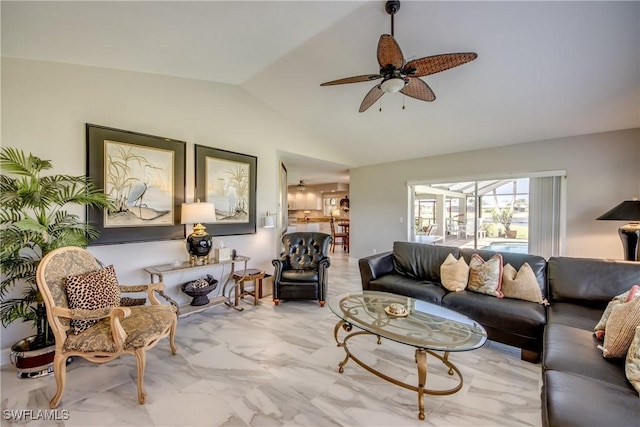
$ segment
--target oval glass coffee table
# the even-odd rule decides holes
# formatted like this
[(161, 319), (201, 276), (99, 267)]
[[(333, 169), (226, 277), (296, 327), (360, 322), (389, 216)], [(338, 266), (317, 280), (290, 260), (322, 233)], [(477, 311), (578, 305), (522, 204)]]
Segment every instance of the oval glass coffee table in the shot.
[[(334, 329), (334, 337), (339, 347), (345, 348), (346, 356), (339, 364), (339, 372), (342, 373), (347, 362), (351, 359), (366, 370), (392, 383), (418, 393), (419, 419), (424, 420), (424, 394), (439, 395), (447, 395), (455, 393), (462, 388), (463, 380), (461, 372), (449, 359), (449, 353), (478, 349), (486, 342), (487, 334), (482, 326), (464, 315), (440, 306), (404, 296), (374, 291), (363, 291), (356, 293), (343, 294), (329, 300), (329, 307), (340, 319)], [(392, 378), (369, 366), (352, 354), (347, 347), (347, 340), (359, 335), (373, 335), (377, 337), (377, 343), (381, 345), (381, 339), (386, 338), (415, 348), (415, 360), (418, 372), (418, 386), (411, 385)], [(433, 390), (425, 388), (427, 376), (427, 354), (437, 358), (448, 368), (448, 375), (457, 375), (459, 382), (454, 388), (443, 390)], [(404, 308), (406, 312), (393, 314), (393, 308)], [(338, 334), (342, 329), (348, 333), (340, 340)], [(352, 332), (354, 326), (359, 329)], [(436, 351), (444, 353), (439, 355)]]

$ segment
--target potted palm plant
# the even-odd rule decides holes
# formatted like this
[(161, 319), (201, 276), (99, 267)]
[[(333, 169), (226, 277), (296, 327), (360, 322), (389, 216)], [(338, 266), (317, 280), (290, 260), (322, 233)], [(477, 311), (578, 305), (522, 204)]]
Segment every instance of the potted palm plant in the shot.
[[(65, 246), (77, 246), (86, 247), (90, 241), (98, 237), (98, 231), (74, 214), (67, 211), (67, 207), (76, 206), (85, 207), (89, 206), (106, 208), (110, 205), (105, 195), (84, 176), (55, 175), (43, 176), (42, 172), (52, 168), (52, 163), (11, 147), (3, 147), (0, 153), (0, 245), (0, 321), (4, 327), (19, 319), (25, 322), (33, 322), (37, 334), (22, 340), (12, 346), (12, 360), (23, 377), (30, 377), (47, 369), (49, 365), (47, 347), (54, 345), (54, 339), (49, 329), (45, 309), (36, 284), (36, 271), (41, 258), (53, 249)], [(33, 366), (28, 357), (33, 357), (39, 365)], [(53, 360), (53, 349), (49, 357)], [(21, 296), (18, 292), (11, 292), (22, 290)]]

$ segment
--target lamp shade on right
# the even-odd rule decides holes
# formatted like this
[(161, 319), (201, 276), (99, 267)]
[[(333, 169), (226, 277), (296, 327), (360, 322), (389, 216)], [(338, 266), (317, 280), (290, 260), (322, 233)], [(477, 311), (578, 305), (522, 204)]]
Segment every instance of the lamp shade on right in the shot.
[(618, 220), (625, 221), (640, 222), (640, 200), (628, 200), (624, 201), (612, 209), (597, 218), (597, 220)]

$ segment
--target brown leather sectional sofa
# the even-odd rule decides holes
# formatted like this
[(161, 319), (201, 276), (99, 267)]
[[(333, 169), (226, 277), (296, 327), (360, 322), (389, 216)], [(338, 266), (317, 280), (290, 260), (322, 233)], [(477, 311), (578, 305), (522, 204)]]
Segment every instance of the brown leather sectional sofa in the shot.
[(523, 360), (536, 361), (542, 353), (543, 386), (542, 391), (542, 420), (544, 426), (637, 426), (640, 419), (640, 400), (636, 391), (626, 379), (623, 359), (604, 359), (592, 332), (607, 304), (613, 297), (627, 291), (635, 284), (640, 284), (640, 263), (620, 261), (558, 257), (552, 257), (548, 261), (540, 256), (501, 252), (505, 264), (509, 263), (518, 270), (525, 261), (533, 268), (543, 296), (551, 302), (548, 307), (532, 302), (491, 296), (467, 291), (449, 292), (440, 283), (440, 266), (450, 252), (457, 258), (463, 256), (468, 264), (472, 254), (477, 253), (486, 261), (496, 252), (407, 242), (395, 242), (392, 251), (359, 259), (359, 265), (363, 289), (391, 292), (438, 304), (460, 312), (481, 323), (487, 331), (489, 339), (521, 348)]

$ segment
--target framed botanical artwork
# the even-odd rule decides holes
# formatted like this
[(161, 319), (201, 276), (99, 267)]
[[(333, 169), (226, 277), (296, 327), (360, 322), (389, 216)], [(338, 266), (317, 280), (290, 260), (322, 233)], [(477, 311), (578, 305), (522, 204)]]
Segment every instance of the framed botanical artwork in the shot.
[(256, 191), (257, 157), (199, 145), (195, 145), (195, 174), (196, 188), (195, 195), (200, 201), (213, 203), (216, 211), (216, 222), (205, 225), (208, 233), (215, 237), (228, 235), (251, 234), (256, 233)]
[(106, 210), (89, 208), (87, 212), (88, 221), (100, 231), (100, 237), (90, 243), (94, 245), (125, 243), (177, 239), (185, 239), (185, 227), (180, 222), (180, 210), (185, 194), (185, 142), (172, 139), (105, 127), (86, 123), (87, 157), (87, 174), (94, 183), (103, 190), (112, 204), (112, 208)]

